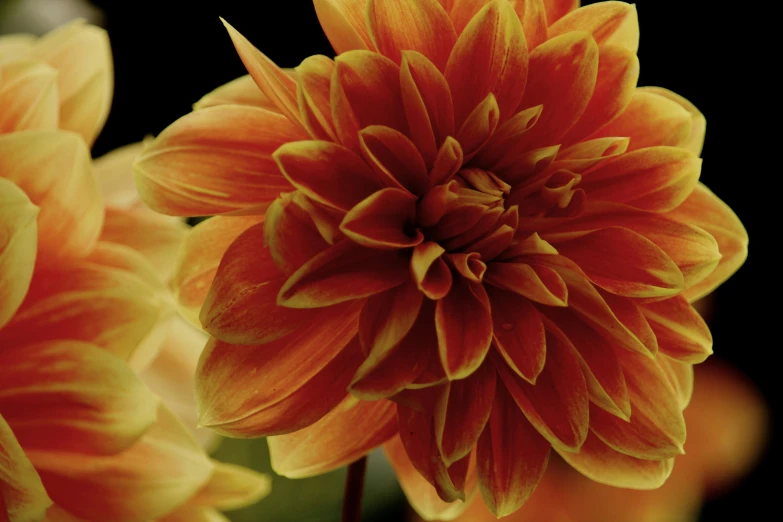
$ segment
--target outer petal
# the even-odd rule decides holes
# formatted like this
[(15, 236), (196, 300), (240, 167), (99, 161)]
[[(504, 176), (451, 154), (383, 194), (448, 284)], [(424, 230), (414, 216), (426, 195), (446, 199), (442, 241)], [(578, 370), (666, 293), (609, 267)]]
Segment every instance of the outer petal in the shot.
[(635, 5), (617, 1), (606, 1), (576, 9), (556, 22), (550, 21), (548, 32), (551, 38), (573, 31), (585, 31), (591, 34), (599, 44), (611, 44), (623, 47), (634, 53), (638, 50), (639, 40), (639, 32), (638, 19)]
[(349, 395), (331, 412), (311, 426), (292, 434), (272, 437), (268, 438), (272, 467), (275, 472), (289, 478), (301, 478), (321, 474), (353, 462), (389, 439), (395, 434), (397, 427), (394, 402), (386, 401), (363, 402)]
[[(509, 3), (513, 8), (522, 24), (527, 47), (531, 50), (546, 39), (546, 14), (544, 0), (509, 0)], [(462, 33), (470, 22), (483, 7), (492, 0), (453, 0), (453, 8), (449, 11), (457, 33)]]
[(19, 60), (0, 67), (0, 75), (2, 79), (0, 86), (0, 102), (4, 109), (0, 119), (0, 134), (11, 132), (27, 130), (57, 130), (59, 120), (59, 101), (57, 87), (57, 71), (46, 64), (36, 61)]
[(22, 346), (5, 346), (0, 359), (0, 375), (4, 389), (0, 402), (0, 409), (20, 442), (28, 450), (66, 451), (89, 454), (115, 454), (129, 447), (154, 423), (159, 400), (140, 382), (123, 361), (92, 345), (73, 341), (56, 341)]
[(232, 464), (228, 464), (213, 460), (213, 471), (209, 480), (196, 495), (189, 500), (188, 504), (194, 506), (206, 506), (226, 510), (241, 508), (254, 503), (268, 495), (271, 489), (271, 481), (268, 475), (258, 473), (250, 469)]
[(489, 420), (478, 442), (477, 458), (481, 493), (485, 503), (491, 512), (498, 517), (507, 516), (520, 508), (533, 492), (540, 481), (547, 467), (551, 445), (531, 425), (508, 392), (503, 386), (499, 386), (497, 391)]
[(452, 92), (457, 128), (461, 125), (478, 104), (490, 93), (494, 93), (500, 112), (500, 118), (504, 121), (512, 116), (522, 97), (528, 74), (528, 52), (521, 23), (512, 7), (505, 1), (492, 0), (470, 22), (460, 36), (453, 48), (446, 67), (445, 75)]
[(698, 184), (683, 204), (668, 214), (676, 219), (695, 225), (707, 231), (716, 239), (722, 257), (717, 267), (703, 280), (695, 286), (686, 290), (684, 294), (691, 302), (708, 294), (737, 271), (747, 258), (748, 238), (747, 232), (736, 214), (722, 201), (703, 185)]
[(47, 490), (54, 501), (77, 517), (89, 520), (110, 520), (114, 522), (134, 522), (159, 518), (182, 505), (206, 483), (212, 472), (212, 464), (194, 439), (169, 411), (162, 407), (158, 413), (158, 422), (131, 448), (116, 455), (91, 457), (65, 452), (31, 451), (29, 455), (40, 475)]
[(671, 473), (674, 465), (674, 459), (656, 460), (647, 460), (635, 458), (615, 451), (600, 441), (592, 432), (588, 436), (579, 453), (559, 452), (563, 459), (578, 471), (594, 481), (616, 487), (645, 490), (658, 488), (664, 483)]
[(0, 137), (0, 176), (11, 180), (24, 191), (33, 203), (41, 208), (38, 218), (38, 264), (51, 264), (64, 257), (72, 257), (84, 255), (93, 247), (100, 233), (103, 221), (103, 203), (93, 176), (90, 154), (82, 139), (78, 135), (68, 132), (31, 132), (14, 133)]
[(183, 316), (195, 325), (200, 327), (198, 316), (224, 254), (237, 237), (252, 226), (264, 221), (264, 214), (255, 216), (213, 217), (198, 224), (189, 231), (181, 248), (171, 284), (178, 305)]
[(338, 55), (353, 50), (375, 50), (365, 24), (366, 0), (313, 0), (315, 9), (320, 23), (335, 51)]
[(231, 212), (270, 202), (283, 191), (290, 190), (291, 186), (281, 173), (272, 156), (272, 152), (285, 143), (306, 138), (307, 134), (280, 114), (252, 107), (232, 105), (222, 105), (194, 112), (179, 119), (162, 132), (144, 151), (134, 165), (135, 179), (142, 199), (154, 210), (171, 215), (200, 216)]
[(0, 414), (0, 516), (9, 522), (30, 522), (41, 520), (52, 502), (49, 498), (39, 476), (5, 420)]
[(712, 338), (708, 326), (695, 309), (681, 295), (662, 301), (643, 304), (641, 308), (657, 338), (661, 352), (680, 361), (695, 364), (703, 362), (712, 352)]
[(548, 24), (551, 25), (570, 12), (580, 7), (580, 0), (544, 0), (547, 20)]
[(36, 219), (39, 210), (30, 201), (24, 192), (10, 181), (0, 178), (0, 329), (4, 326), (12, 317), (22, 303), (28, 290), (33, 274), (37, 249), (37, 228)]
[(114, 77), (112, 57), (108, 35), (104, 29), (77, 20), (52, 31), (40, 39), (30, 51), (30, 56), (43, 60), (58, 71), (58, 87), (60, 103), (60, 128), (80, 133), (90, 147), (101, 131), (110, 110), (114, 85)]
[(244, 75), (221, 86), (204, 96), (197, 102), (193, 106), (194, 110), (199, 110), (210, 107), (220, 105), (243, 105), (261, 108), (275, 112), (279, 112), (275, 103), (266, 96), (257, 85), (250, 75)]
[(334, 62), (328, 57), (321, 55), (307, 57), (296, 69), (297, 81), (297, 100), (301, 119), (304, 126), (314, 138), (332, 141), (338, 140), (332, 123), (330, 94), (331, 78), (334, 68)]
[(689, 112), (692, 116), (691, 134), (686, 141), (681, 141), (679, 145), (699, 156), (701, 155), (705, 137), (706, 127), (706, 120), (704, 116), (693, 104), (683, 97), (667, 89), (656, 87), (640, 87), (637, 92), (657, 94), (675, 102)]
[(210, 341), (202, 354), (197, 373), (196, 397), (202, 425), (233, 436), (246, 437), (290, 432), (312, 424), (336, 406), (345, 396), (345, 391), (362, 359), (358, 343), (355, 339), (358, 323), (359, 307), (352, 303), (319, 310), (308, 325), (281, 339), (261, 346), (238, 346), (215, 340)]

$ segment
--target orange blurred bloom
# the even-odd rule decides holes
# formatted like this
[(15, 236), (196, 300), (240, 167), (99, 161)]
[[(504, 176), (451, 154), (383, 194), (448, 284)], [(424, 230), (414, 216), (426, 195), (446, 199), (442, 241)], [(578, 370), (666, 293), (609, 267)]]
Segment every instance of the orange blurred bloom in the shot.
[[(696, 388), (685, 415), (689, 428), (689, 437), (685, 446), (687, 453), (678, 457), (671, 477), (661, 488), (651, 491), (620, 491), (585, 479), (559, 462), (552, 462), (539, 487), (523, 509), (507, 519), (511, 522), (696, 522), (704, 499), (722, 492), (748, 472), (761, 454), (768, 427), (768, 413), (758, 392), (743, 376), (726, 365), (712, 361), (696, 370)], [(489, 522), (497, 519), (479, 502), (475, 502), (457, 521), (462, 522)]]
[[(711, 291), (743, 264), (748, 236), (734, 213), (699, 181), (705, 119), (692, 104), (664, 88), (637, 88), (639, 30), (634, 6), (608, 1), (581, 8), (573, 0), (314, 0), (317, 15), (338, 56), (306, 58), (293, 72), (278, 68), (227, 23), (228, 31), (249, 74), (202, 98), (193, 112), (168, 127), (136, 162), (136, 178), (144, 201), (162, 213), (186, 216), (220, 214), (193, 229), (174, 278), (179, 304), (201, 323), (213, 337), (201, 359), (197, 394), (203, 424), (233, 436), (268, 436), (274, 469), (289, 477), (307, 476), (345, 465), (385, 441), (412, 504), (432, 518), (422, 476), (446, 502), (469, 499), (479, 490), (491, 511), (501, 517), (518, 509), (541, 481), (552, 447), (572, 466), (595, 481), (640, 489), (658, 488), (668, 476), (686, 438), (682, 410), (690, 398), (692, 367), (712, 353), (710, 331), (688, 302)], [(454, 515), (464, 504), (447, 507)]]
[(254, 502), (269, 490), (269, 479), (248, 470), (211, 461), (190, 431), (133, 372), (138, 371), (181, 418), (195, 422), (195, 402), (190, 398), (196, 362), (205, 338), (189, 326), (167, 333), (175, 312), (165, 282), (186, 229), (181, 220), (163, 217), (143, 208), (133, 187), (129, 148), (92, 162), (87, 144), (100, 132), (111, 97), (111, 57), (105, 31), (76, 22), (55, 31), (38, 40), (16, 36), (0, 38), (0, 171), (0, 520), (14, 522), (40, 521), (59, 522), (120, 522), (224, 520), (215, 509), (229, 509)]

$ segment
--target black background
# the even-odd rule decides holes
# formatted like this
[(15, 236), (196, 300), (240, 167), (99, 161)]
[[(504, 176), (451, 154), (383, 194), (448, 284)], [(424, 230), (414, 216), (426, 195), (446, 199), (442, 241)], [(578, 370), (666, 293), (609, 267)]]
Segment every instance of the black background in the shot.
[[(739, 272), (717, 292), (712, 325), (716, 353), (748, 375), (759, 387), (773, 410), (777, 410), (780, 339), (775, 333), (780, 322), (776, 297), (780, 268), (775, 256), (780, 235), (771, 231), (779, 218), (765, 216), (779, 210), (779, 167), (764, 158), (775, 158), (782, 152), (770, 142), (777, 130), (772, 78), (777, 61), (766, 63), (763, 21), (774, 15), (764, 12), (764, 2), (718, 2), (643, 0), (637, 2), (641, 29), (641, 85), (662, 85), (690, 99), (705, 113), (708, 121), (702, 180), (737, 212), (750, 232), (751, 244), (749, 260)], [(191, 104), (213, 88), (246, 73), (218, 17), (222, 16), (279, 65), (292, 68), (310, 54), (334, 55), (323, 35), (309, 0), (268, 1), (210, 0), (197, 2), (94, 0), (106, 13), (106, 27), (111, 35), (116, 69), (116, 90), (110, 119), (94, 150), (97, 155), (160, 131), (168, 124), (191, 109)], [(722, 520), (733, 511), (765, 512), (774, 501), (767, 488), (780, 480), (773, 478), (780, 458), (773, 436), (768, 452), (754, 473), (732, 492), (706, 505), (704, 521)]]

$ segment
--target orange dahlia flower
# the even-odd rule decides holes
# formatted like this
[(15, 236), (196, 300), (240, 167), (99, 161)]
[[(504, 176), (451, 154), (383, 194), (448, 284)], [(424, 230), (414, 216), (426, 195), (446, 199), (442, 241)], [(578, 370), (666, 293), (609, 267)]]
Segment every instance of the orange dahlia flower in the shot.
[(290, 72), (277, 67), (228, 24), (229, 33), (250, 77), (234, 81), (201, 100), (193, 112), (171, 125), (144, 152), (135, 166), (141, 195), (152, 208), (172, 215), (220, 215), (194, 228), (174, 279), (180, 304), (192, 313), (203, 303), (199, 320), (213, 337), (201, 358), (197, 395), (204, 425), (233, 436), (268, 436), (274, 469), (292, 478), (314, 474), (348, 463), (385, 441), (409, 498), (416, 504), (421, 476), (448, 502), (469, 498), (479, 490), (492, 513), (501, 517), (518, 509), (541, 481), (552, 447), (571, 465), (595, 481), (641, 489), (661, 486), (686, 440), (683, 410), (691, 392), (692, 366), (712, 353), (710, 331), (688, 302), (711, 291), (744, 262), (748, 236), (734, 213), (699, 182), (705, 119), (691, 103), (662, 88), (637, 88), (639, 31), (634, 5), (608, 1), (580, 8), (572, 0), (314, 0), (316, 12), (338, 57), (313, 56)]

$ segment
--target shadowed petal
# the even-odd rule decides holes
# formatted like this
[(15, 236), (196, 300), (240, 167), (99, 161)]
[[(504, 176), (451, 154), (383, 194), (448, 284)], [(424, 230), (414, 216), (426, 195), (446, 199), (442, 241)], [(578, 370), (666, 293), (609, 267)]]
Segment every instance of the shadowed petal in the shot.
[(491, 92), (483, 101), (478, 104), (472, 112), (468, 115), (457, 134), (457, 138), (463, 150), (464, 157), (463, 161), (467, 162), (487, 143), (497, 127), (500, 119), (500, 113), (496, 98)]
[(26, 130), (57, 130), (59, 121), (59, 100), (57, 86), (57, 71), (49, 65), (35, 61), (19, 60), (0, 67), (0, 73), (2, 80), (0, 87), (0, 104), (4, 109), (0, 117), (0, 134)]
[(0, 176), (9, 179), (25, 192), (32, 203), (41, 208), (37, 219), (38, 233), (38, 264), (55, 264), (59, 259), (86, 255), (94, 245), (102, 228), (104, 207), (92, 171), (92, 166), (89, 152), (83, 140), (77, 134), (61, 131), (48, 132), (40, 131), (10, 133), (0, 137)]
[(696, 155), (700, 157), (704, 143), (706, 128), (706, 120), (703, 114), (689, 101), (683, 97), (667, 89), (656, 87), (640, 87), (637, 92), (656, 94), (675, 102), (689, 112), (692, 116), (691, 132), (687, 140), (681, 140), (678, 145), (687, 149)]
[(521, 507), (533, 492), (540, 481), (547, 467), (551, 444), (536, 431), (503, 386), (498, 386), (489, 420), (478, 441), (477, 458), (480, 490), (485, 503), (491, 512), (498, 517), (509, 515)]
[(384, 126), (370, 126), (361, 130), (359, 134), (361, 151), (365, 159), (385, 185), (397, 188), (402, 188), (416, 195), (422, 194), (426, 189), (428, 184), (428, 175), (426, 165), (415, 144), (406, 136), (398, 131)]
[(35, 469), (22, 449), (4, 418), (0, 415), (0, 503), (1, 515), (10, 522), (42, 520), (47, 510), (52, 504)]
[(567, 306), (568, 296), (568, 289), (561, 276), (551, 268), (536, 264), (532, 265), (521, 262), (498, 262), (489, 264), (484, 278), (486, 282), (494, 286), (516, 293), (533, 301), (551, 306)]
[(375, 50), (365, 23), (366, 0), (313, 0), (314, 7), (321, 26), (335, 51), (337, 55), (353, 50)]
[(281, 173), (271, 154), (285, 143), (305, 139), (308, 135), (280, 114), (253, 107), (233, 105), (222, 105), (197, 111), (184, 116), (165, 129), (141, 154), (134, 166), (135, 178), (141, 197), (153, 210), (170, 215), (199, 216), (231, 212), (270, 202), (283, 191), (290, 190), (291, 186)]
[(295, 433), (268, 438), (272, 467), (276, 473), (289, 478), (300, 478), (322, 474), (355, 461), (391, 438), (396, 432), (396, 406), (390, 401), (379, 401), (367, 402), (348, 396), (331, 412), (316, 423)]
[(296, 68), (297, 82), (297, 100), (302, 122), (313, 138), (332, 141), (336, 141), (337, 137), (332, 123), (330, 94), (331, 76), (334, 69), (334, 62), (326, 56), (316, 55), (307, 58)]
[(318, 229), (311, 216), (299, 203), (293, 194), (283, 194), (270, 206), (265, 215), (263, 230), (263, 244), (269, 248), (270, 256), (280, 270), (287, 275), (294, 272), (315, 255), (328, 247), (328, 243), (321, 236)]
[(550, 21), (548, 32), (551, 38), (573, 31), (584, 31), (590, 33), (598, 44), (611, 44), (623, 47), (634, 53), (638, 50), (639, 42), (639, 29), (637, 12), (635, 5), (617, 1), (606, 1), (587, 6), (574, 10), (556, 22)]
[(4, 418), (11, 425), (18, 440), (28, 450), (64, 451), (88, 454), (115, 454), (129, 447), (154, 423), (159, 401), (138, 379), (123, 361), (90, 344), (71, 341), (52, 341), (44, 343), (5, 347), (0, 358), (0, 375), (4, 388), (0, 403)]
[(362, 309), (359, 326), (359, 335), (363, 349), (369, 354), (366, 364), (385, 355), (406, 336), (417, 320), (422, 303), (423, 297), (414, 284), (407, 283), (368, 298)]
[(274, 112), (281, 112), (277, 109), (277, 105), (266, 96), (260, 89), (250, 75), (244, 75), (221, 86), (209, 93), (205, 95), (197, 102), (193, 106), (194, 111), (220, 105), (242, 105), (261, 108)]
[(606, 445), (594, 434), (590, 432), (579, 453), (558, 452), (565, 461), (582, 474), (594, 481), (616, 487), (645, 490), (659, 488), (671, 474), (675, 459), (655, 460), (647, 460), (635, 458), (616, 451)]
[(663, 301), (642, 304), (641, 308), (658, 340), (660, 351), (677, 360), (693, 364), (703, 362), (712, 352), (712, 337), (707, 325), (695, 309), (681, 296), (676, 296)]
[(441, 256), (445, 251), (441, 246), (434, 242), (428, 241), (415, 246), (411, 259), (410, 272), (419, 289), (430, 299), (434, 300), (441, 299), (447, 295), (452, 285), (452, 273)]

